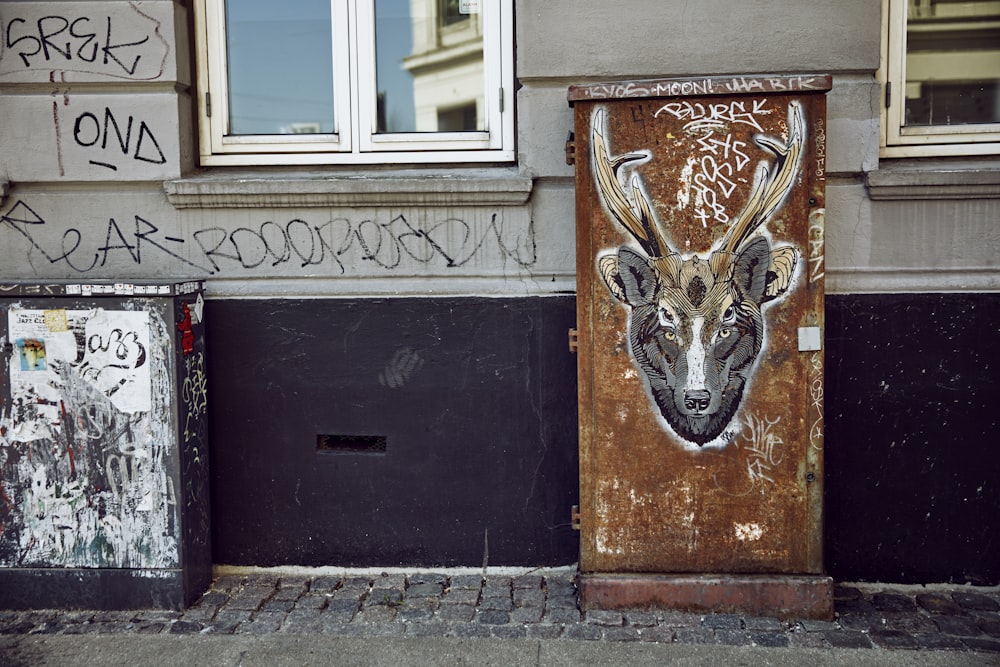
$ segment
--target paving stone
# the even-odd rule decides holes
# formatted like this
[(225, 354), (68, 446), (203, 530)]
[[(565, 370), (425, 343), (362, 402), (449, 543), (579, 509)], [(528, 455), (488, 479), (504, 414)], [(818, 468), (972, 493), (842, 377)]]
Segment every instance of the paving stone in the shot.
[(288, 613), (295, 607), (295, 600), (287, 600), (273, 599), (264, 604), (262, 611), (265, 612), (279, 612)]
[[(716, 643), (723, 645), (736, 646), (745, 646), (751, 644), (751, 638), (747, 633), (740, 630), (719, 629), (721, 630), (715, 630), (715, 635)], [(765, 635), (770, 633), (761, 633)]]
[(846, 630), (859, 631), (867, 631), (873, 627), (880, 628), (882, 624), (882, 616), (875, 614), (846, 614), (838, 617), (837, 622), (840, 627)]
[(769, 617), (744, 617), (743, 624), (747, 631), (757, 630), (755, 631), (782, 632), (788, 629), (788, 625), (777, 618)]
[(478, 591), (482, 588), (483, 582), (483, 578), (479, 575), (460, 575), (451, 577), (449, 582), (449, 586), (452, 590), (459, 589), (475, 590)]
[(423, 583), (411, 584), (406, 590), (406, 594), (407, 598), (422, 597), (437, 597), (441, 596), (444, 590), (444, 583)]
[(829, 648), (829, 644), (826, 643), (822, 633), (814, 632), (789, 632), (787, 636), (788, 637), (789, 647), (796, 648), (801, 648), (818, 649)]
[(977, 624), (982, 632), (992, 637), (1000, 637), (1000, 615), (991, 615), (987, 616), (980, 616), (976, 617)]
[(179, 620), (171, 624), (169, 628), (169, 634), (195, 634), (200, 633), (204, 626), (202, 624), (183, 620)]
[(643, 628), (656, 626), (658, 622), (656, 615), (650, 612), (635, 610), (637, 611), (627, 610), (624, 613), (625, 623), (630, 626)]
[(916, 596), (917, 603), (924, 609), (932, 614), (958, 615), (962, 613), (962, 608), (952, 598), (950, 594), (935, 592), (930, 593), (921, 593)]
[(260, 635), (274, 633), (278, 631), (284, 621), (286, 614), (269, 612), (260, 612), (254, 616), (252, 620), (241, 623), (235, 629), (235, 634), (241, 634)]
[(981, 631), (974, 619), (968, 617), (958, 616), (948, 616), (938, 615), (931, 618), (941, 632), (952, 635), (963, 636), (973, 636), (980, 635)]
[(545, 606), (549, 609), (554, 609), (558, 608), (567, 609), (578, 609), (577, 599), (574, 597), (566, 597), (547, 595)]
[(608, 610), (589, 610), (585, 612), (584, 618), (587, 623), (604, 626), (624, 626), (624, 616), (620, 611)]
[(901, 631), (888, 629), (884, 630), (876, 630), (869, 633), (869, 637), (873, 644), (881, 648), (894, 649), (912, 649), (917, 647), (917, 643), (910, 634)]
[(906, 595), (888, 592), (881, 592), (872, 596), (872, 603), (877, 610), (884, 612), (910, 612), (916, 610), (916, 604), (914, 600)]
[(513, 595), (513, 601), (515, 606), (520, 607), (543, 607), (545, 603), (546, 597), (545, 593), (540, 589), (515, 589)]
[(249, 586), (239, 591), (234, 593), (224, 607), (230, 609), (250, 611), (255, 611), (261, 608), (265, 601), (271, 597), (275, 590), (273, 587), (253, 586)]
[(411, 623), (430, 620), (434, 615), (434, 610), (426, 606), (412, 606), (407, 604), (397, 610), (396, 621)]
[(204, 594), (191, 608), (202, 608), (206, 607), (217, 608), (229, 600), (229, 594), (223, 591), (217, 590), (210, 590)]
[(204, 623), (211, 622), (218, 608), (205, 606), (206, 607), (192, 607), (183, 613), (182, 620), (189, 622)]
[(639, 628), (640, 640), (645, 642), (666, 643), (672, 643), (675, 638), (675, 629), (667, 626), (655, 626), (651, 627), (645, 627)]
[(559, 578), (546, 578), (545, 585), (546, 590), (550, 598), (554, 596), (571, 596), (575, 598), (577, 594), (576, 584), (570, 580)]
[(575, 640), (584, 640), (595, 641), (603, 639), (603, 630), (600, 626), (583, 624), (577, 624), (573, 625), (569, 625), (565, 627), (563, 636), (568, 639)]
[(224, 608), (218, 612), (211, 626), (216, 634), (232, 634), (238, 625), (251, 619), (251, 612), (242, 610), (226, 609)]
[(443, 604), (438, 607), (435, 613), (436, 618), (446, 622), (469, 622), (475, 617), (476, 609), (474, 605), (447, 604)]
[(539, 623), (526, 626), (526, 637), (540, 639), (556, 639), (562, 636), (564, 630), (564, 626), (560, 624)]
[(510, 612), (511, 623), (539, 623), (543, 615), (543, 607), (523, 607), (517, 608)]
[(867, 634), (858, 631), (850, 630), (842, 630), (840, 631), (831, 631), (823, 634), (824, 639), (832, 646), (836, 648), (850, 648), (855, 649), (872, 648), (872, 643)]
[(514, 590), (541, 590), (544, 583), (544, 577), (537, 575), (525, 575), (523, 576), (515, 577), (512, 581), (512, 586)]
[(912, 613), (894, 613), (885, 615), (885, 629), (902, 631), (912, 635), (918, 633), (932, 633), (938, 630), (936, 625), (930, 617), (924, 614)]
[(480, 610), (489, 611), (500, 611), (509, 612), (513, 610), (514, 606), (510, 598), (494, 597), (484, 597), (480, 602), (478, 606)]
[(452, 588), (441, 597), (441, 604), (475, 604), (479, 598), (479, 589), (456, 589)]
[(701, 627), (681, 627), (675, 629), (675, 642), (685, 644), (696, 644), (700, 645), (717, 644), (717, 641), (714, 629)]
[(626, 642), (631, 642), (640, 641), (640, 628), (621, 626), (615, 627), (603, 627), (603, 638), (605, 641)]
[(310, 592), (297, 599), (294, 604), (294, 608), (315, 611), (325, 609), (330, 601), (330, 597), (325, 594), (318, 594)]
[(1000, 640), (984, 637), (963, 637), (962, 642), (970, 649), (976, 651), (996, 653), (1000, 653)]
[(370, 606), (366, 607), (355, 615), (354, 622), (370, 624), (383, 623), (389, 622), (395, 619), (397, 608), (392, 606), (384, 605)]
[(964, 609), (982, 611), (995, 611), (1000, 610), (1000, 604), (994, 599), (984, 594), (975, 592), (956, 591), (952, 595), (953, 599)]
[(914, 634), (913, 638), (919, 648), (930, 650), (965, 650), (966, 646), (960, 638), (948, 635), (934, 634)]
[(476, 617), (479, 623), (492, 625), (499, 624), (505, 624), (510, 622), (510, 615), (509, 611), (481, 609), (477, 612)]
[(487, 638), (492, 636), (492, 626), (486, 624), (466, 623), (464, 624), (454, 624), (452, 631), (452, 636), (460, 638)]
[(512, 588), (512, 577), (500, 576), (502, 577), (488, 577), (483, 583), (482, 589), (484, 597), (492, 593), (506, 594), (509, 595)]
[(220, 577), (213, 582), (212, 586), (212, 590), (227, 592), (241, 588), (245, 582), (243, 575), (226, 575)]
[(427, 573), (419, 573), (408, 575), (406, 579), (408, 587), (412, 587), (416, 585), (437, 585), (443, 587), (447, 585), (448, 581), (447, 575), (440, 573), (429, 572)]
[(687, 612), (677, 611), (659, 611), (656, 615), (661, 625), (667, 625), (673, 627), (700, 627), (702, 620), (701, 615)]
[(748, 633), (751, 642), (758, 646), (764, 646), (768, 648), (783, 648), (788, 646), (788, 636), (783, 632), (770, 632), (763, 630), (754, 630)]
[(406, 626), (405, 634), (408, 636), (421, 637), (445, 637), (452, 633), (454, 624), (436, 620), (433, 621), (410, 624)]
[(331, 592), (336, 589), (339, 588), (342, 582), (342, 578), (338, 576), (320, 576), (313, 579), (310, 584), (309, 590), (314, 593), (322, 593)]
[(397, 606), (403, 603), (405, 595), (403, 590), (399, 588), (373, 588), (364, 603), (366, 608), (374, 606)]
[(544, 622), (551, 623), (572, 624), (579, 623), (581, 619), (581, 612), (577, 609), (562, 608), (552, 609), (547, 608), (542, 617)]
[(834, 607), (837, 614), (841, 616), (852, 615), (856, 616), (861, 615), (874, 615), (877, 611), (871, 601), (861, 598), (859, 599), (849, 599), (841, 601), (835, 601)]
[(136, 631), (140, 634), (161, 634), (167, 630), (169, 624), (157, 621), (155, 622), (141, 622), (137, 624)]
[(383, 573), (372, 578), (372, 588), (376, 588), (387, 589), (391, 588), (403, 590), (406, 585), (406, 574), (395, 574)]
[(711, 614), (705, 616), (702, 620), (703, 627), (715, 629), (738, 630), (742, 630), (742, 622), (740, 616), (729, 614)]
[(498, 624), (496, 625), (491, 625), (491, 636), (500, 639), (520, 639), (525, 638), (527, 634), (525, 626), (512, 624)]
[(362, 626), (364, 629), (363, 636), (380, 637), (399, 637), (405, 634), (407, 626), (402, 623), (379, 623), (375, 624), (369, 624)]

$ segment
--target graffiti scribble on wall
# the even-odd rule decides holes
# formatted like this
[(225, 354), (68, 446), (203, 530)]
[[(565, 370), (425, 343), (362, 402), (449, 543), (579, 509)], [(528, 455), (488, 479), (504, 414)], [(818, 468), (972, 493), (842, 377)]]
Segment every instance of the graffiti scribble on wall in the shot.
[(165, 361), (149, 351), (167, 343), (169, 333), (161, 318), (153, 311), (65, 310), (41, 310), (13, 307), (7, 313), (9, 337), (15, 343), (8, 362), (11, 404), (4, 406), (0, 424), (0, 487), (5, 501), (0, 509), (0, 567), (80, 567), (159, 568), (176, 566), (178, 551), (175, 491), (168, 475), (168, 461), (176, 455), (169, 434), (168, 376)]
[[(668, 425), (680, 438), (699, 447), (729, 441), (724, 436), (739, 407), (765, 341), (763, 304), (781, 298), (789, 289), (798, 254), (792, 246), (773, 246), (763, 230), (797, 180), (806, 128), (801, 104), (792, 101), (788, 106), (787, 141), (760, 133), (753, 141), (772, 157), (758, 165), (746, 204), (731, 220), (702, 195), (694, 224), (707, 227), (704, 212), (710, 212), (715, 222), (729, 225), (707, 256), (682, 255), (666, 239), (640, 177), (633, 174), (627, 187), (621, 172), (651, 159), (649, 150), (612, 156), (606, 138), (605, 109), (596, 109), (591, 138), (596, 186), (607, 211), (639, 244), (641, 253), (626, 244), (598, 257), (598, 271), (612, 294), (630, 310), (628, 332), (632, 356), (645, 376), (650, 395)], [(729, 123), (753, 123), (752, 109), (737, 115), (697, 120), (699, 132)], [(741, 148), (735, 159), (749, 161)]]

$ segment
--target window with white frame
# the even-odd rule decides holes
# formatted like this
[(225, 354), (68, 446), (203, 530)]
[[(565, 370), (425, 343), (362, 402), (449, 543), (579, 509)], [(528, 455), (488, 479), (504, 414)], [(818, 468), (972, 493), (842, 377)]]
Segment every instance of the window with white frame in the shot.
[(885, 105), (882, 116), (882, 156), (887, 157), (904, 157), (1000, 154), (1000, 0), (883, 0), (883, 55), (880, 75), (885, 87)]
[(514, 160), (513, 87), (513, 0), (302, 0), (286, 3), (269, 0), (195, 0), (198, 69), (201, 165), (280, 165), (499, 162)]

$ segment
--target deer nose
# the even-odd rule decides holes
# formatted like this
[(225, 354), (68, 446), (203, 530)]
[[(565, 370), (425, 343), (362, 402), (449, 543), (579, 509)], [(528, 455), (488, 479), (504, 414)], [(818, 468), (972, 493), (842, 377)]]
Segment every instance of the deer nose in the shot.
[(692, 411), (701, 412), (708, 408), (711, 400), (711, 394), (706, 390), (691, 390), (684, 393), (684, 404), (687, 409)]

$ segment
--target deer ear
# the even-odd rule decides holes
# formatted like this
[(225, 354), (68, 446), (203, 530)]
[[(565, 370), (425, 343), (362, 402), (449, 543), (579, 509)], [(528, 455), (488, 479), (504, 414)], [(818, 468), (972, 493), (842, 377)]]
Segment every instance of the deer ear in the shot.
[(745, 245), (739, 253), (732, 270), (732, 281), (746, 297), (759, 304), (764, 300), (768, 282), (768, 271), (770, 266), (771, 256), (770, 245), (766, 238), (760, 237)]
[(768, 301), (783, 295), (787, 290), (790, 284), (797, 257), (795, 249), (790, 246), (782, 246), (771, 251), (766, 290), (763, 301)]
[(623, 301), (631, 306), (646, 305), (655, 303), (657, 284), (656, 274), (643, 256), (623, 246), (618, 251), (617, 281), (624, 294)]

